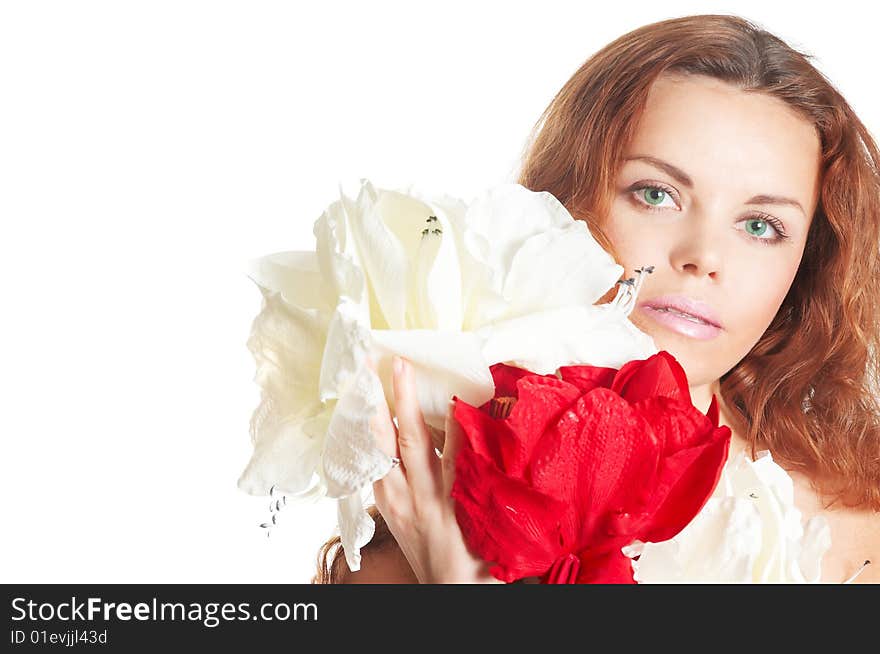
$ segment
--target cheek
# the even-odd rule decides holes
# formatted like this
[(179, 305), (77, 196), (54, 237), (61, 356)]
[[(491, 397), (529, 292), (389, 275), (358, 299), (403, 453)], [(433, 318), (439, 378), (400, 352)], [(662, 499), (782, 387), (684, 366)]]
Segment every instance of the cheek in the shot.
[(787, 266), (773, 271), (763, 267), (764, 273), (760, 275), (741, 274), (736, 277), (737, 281), (731, 283), (725, 298), (724, 313), (728, 316), (729, 328), (728, 335), (743, 347), (743, 357), (761, 337), (776, 315), (788, 292), (796, 271), (796, 266)]
[(616, 252), (615, 260), (627, 270), (631, 271), (643, 265), (659, 265), (668, 259), (668, 249), (664, 247), (657, 235), (650, 233), (648, 225), (640, 225), (631, 220), (627, 221), (629, 214), (624, 210), (616, 208), (617, 219), (614, 213), (603, 227), (603, 231), (607, 234)]

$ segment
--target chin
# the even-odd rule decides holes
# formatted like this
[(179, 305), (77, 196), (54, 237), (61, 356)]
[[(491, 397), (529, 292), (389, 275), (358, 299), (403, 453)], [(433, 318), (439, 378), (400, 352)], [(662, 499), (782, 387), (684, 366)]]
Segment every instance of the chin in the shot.
[(664, 350), (670, 353), (682, 367), (685, 371), (690, 387), (697, 387), (717, 380), (720, 376), (713, 373), (712, 366), (707, 366), (706, 348), (716, 347), (717, 343), (697, 340), (675, 334), (662, 329), (646, 329), (639, 325), (640, 329), (651, 336), (658, 350)]

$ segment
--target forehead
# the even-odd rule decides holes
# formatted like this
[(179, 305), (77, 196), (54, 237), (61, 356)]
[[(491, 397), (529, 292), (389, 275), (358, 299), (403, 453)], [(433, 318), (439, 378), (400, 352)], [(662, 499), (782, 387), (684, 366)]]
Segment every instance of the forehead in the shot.
[(780, 100), (762, 93), (743, 91), (718, 80), (700, 76), (667, 76), (659, 77), (651, 87), (643, 115), (626, 156), (643, 155), (658, 157), (682, 169), (693, 179), (696, 192), (723, 184), (745, 194), (766, 193), (796, 197), (807, 209), (815, 206), (821, 157), (821, 145), (815, 127)]

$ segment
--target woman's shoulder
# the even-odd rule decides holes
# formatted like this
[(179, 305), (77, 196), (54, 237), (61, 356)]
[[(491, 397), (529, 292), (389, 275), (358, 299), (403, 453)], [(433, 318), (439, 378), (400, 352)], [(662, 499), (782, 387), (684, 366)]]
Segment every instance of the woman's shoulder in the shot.
[(873, 511), (845, 508), (832, 511), (825, 511), (824, 515), (828, 519), (831, 529), (831, 550), (827, 553), (828, 575), (829, 581), (841, 581), (856, 576), (852, 583), (880, 583), (880, 513)]
[(855, 507), (832, 501), (817, 491), (809, 476), (793, 470), (787, 470), (794, 481), (795, 503), (805, 520), (820, 515), (828, 522), (831, 534), (831, 547), (822, 560), (822, 582), (842, 582), (857, 574), (853, 583), (880, 583), (880, 512), (862, 507)]

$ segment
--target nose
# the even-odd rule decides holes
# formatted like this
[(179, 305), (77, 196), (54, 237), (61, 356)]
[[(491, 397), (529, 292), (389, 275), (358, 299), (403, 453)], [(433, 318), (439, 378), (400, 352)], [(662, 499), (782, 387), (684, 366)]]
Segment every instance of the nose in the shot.
[(694, 216), (688, 227), (676, 241), (670, 251), (670, 264), (672, 268), (683, 273), (709, 277), (714, 280), (719, 276), (721, 269), (722, 256), (721, 247), (722, 239), (720, 234), (714, 231), (708, 220), (702, 217)]

